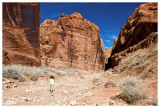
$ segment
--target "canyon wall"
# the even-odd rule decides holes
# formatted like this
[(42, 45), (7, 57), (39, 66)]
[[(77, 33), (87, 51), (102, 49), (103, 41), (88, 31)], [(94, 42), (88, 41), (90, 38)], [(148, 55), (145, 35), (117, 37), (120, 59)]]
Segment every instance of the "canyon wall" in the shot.
[[(38, 66), (41, 64), (40, 59), (40, 49), (39, 36), (40, 16), (40, 4), (38, 3), (3, 3), (3, 47), (3, 53), (4, 51), (3, 58), (3, 64), (7, 65), (9, 61), (9, 64), (20, 64), (25, 65)], [(5, 62), (8, 61), (7, 63)]]
[(43, 22), (40, 26), (40, 39), (41, 59), (42, 65), (46, 65), (60, 67), (71, 67), (86, 70), (104, 70), (105, 66), (104, 51), (103, 42), (100, 38), (99, 32), (99, 28), (94, 24), (87, 20), (83, 18), (81, 14), (76, 12), (68, 16), (64, 14), (63, 13), (57, 21), (48, 19)]
[[(153, 37), (147, 38), (151, 33), (156, 32), (157, 32), (158, 28), (158, 15), (157, 11), (158, 7), (157, 8), (157, 3), (147, 3), (141, 5), (137, 8), (136, 8), (134, 12), (128, 19), (126, 23), (122, 28), (117, 41), (113, 48), (112, 47), (112, 52), (110, 57), (108, 60), (108, 64), (105, 66), (109, 67), (113, 67), (118, 65), (119, 61), (120, 61), (124, 58), (130, 53), (135, 51), (139, 49), (142, 49), (149, 46), (150, 43), (155, 43), (156, 38), (151, 38)], [(145, 41), (143, 42), (140, 41)]]

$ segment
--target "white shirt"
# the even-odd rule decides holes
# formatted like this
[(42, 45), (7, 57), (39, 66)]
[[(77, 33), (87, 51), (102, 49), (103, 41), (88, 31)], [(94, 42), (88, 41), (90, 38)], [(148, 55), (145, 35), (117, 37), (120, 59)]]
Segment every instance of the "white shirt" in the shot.
[(54, 84), (54, 79), (50, 79), (50, 84)]

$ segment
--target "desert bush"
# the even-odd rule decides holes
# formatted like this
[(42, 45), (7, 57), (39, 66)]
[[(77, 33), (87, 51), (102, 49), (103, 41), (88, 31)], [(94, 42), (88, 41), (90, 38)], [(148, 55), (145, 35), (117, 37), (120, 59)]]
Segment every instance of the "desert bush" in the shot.
[(153, 51), (146, 54), (148, 56), (145, 58), (153, 58), (153, 57), (158, 55), (158, 53), (157, 49)]
[(7, 78), (14, 79), (22, 80), (23, 79), (22, 76), (23, 75), (29, 76), (31, 80), (32, 78), (35, 82), (36, 76), (38, 80), (38, 77), (41, 73), (42, 75), (41, 69), (38, 67), (25, 66), (19, 65), (8, 65), (10, 66), (6, 66), (3, 70), (3, 77)]
[(20, 79), (22, 72), (21, 74), (22, 70), (22, 66), (20, 65), (8, 65), (10, 66), (6, 66), (3, 70), (3, 75), (5, 78), (12, 79)]
[(152, 63), (150, 60), (146, 60), (146, 61), (141, 64), (140, 63), (139, 69), (142, 70), (144, 69)]
[(62, 75), (64, 75), (71, 74), (75, 71), (71, 69), (64, 69), (62, 70), (53, 71), (57, 74)]
[[(121, 65), (125, 68), (129, 67), (128, 68), (130, 69), (134, 66), (143, 64), (144, 63), (144, 59), (143, 55), (141, 56), (136, 57), (138, 58), (134, 57), (137, 56), (132, 54), (132, 52), (129, 56), (121, 61), (120, 64)], [(127, 63), (128, 66), (126, 66)], [(123, 67), (122, 70), (123, 72)], [(131, 65), (128, 65), (129, 64)]]
[(71, 69), (67, 68), (69, 69), (61, 68), (58, 69), (53, 67), (47, 66), (43, 66), (40, 68), (44, 71), (42, 72), (51, 71), (57, 74), (62, 75), (72, 74), (74, 71), (74, 69), (69, 68)]
[(104, 88), (116, 87), (118, 86), (114, 83), (110, 81), (108, 82), (104, 85), (106, 87)]
[(145, 94), (143, 88), (144, 90), (144, 85), (142, 81), (143, 80), (138, 79), (134, 77), (128, 77), (124, 79), (120, 82), (119, 86), (122, 92), (118, 97), (122, 99), (128, 103), (131, 104), (141, 99), (145, 98)]
[(118, 73), (120, 73), (127, 69), (129, 70), (133, 68), (135, 65), (136, 67), (137, 74), (138, 74), (142, 73), (145, 68), (150, 65), (153, 61), (150, 57), (150, 59), (146, 58), (146, 55), (144, 54), (140, 55), (136, 55), (131, 53), (129, 56), (124, 59), (121, 60), (119, 64), (119, 65), (114, 67), (114, 71), (117, 72), (118, 69)]
[(3, 77), (8, 78), (22, 80), (22, 75), (24, 75), (28, 76), (31, 80), (35, 81), (38, 80), (38, 77), (41, 76), (45, 75), (46, 71), (51, 71), (57, 74), (61, 75), (72, 74), (74, 71), (74, 69), (57, 69), (53, 67), (49, 66), (44, 66), (38, 67), (32, 66), (34, 67), (30, 66), (14, 65), (10, 65), (6, 66), (3, 70)]
[(146, 74), (143, 74), (140, 78), (144, 80), (146, 78), (151, 78), (153, 76), (149, 73), (144, 73)]
[(96, 85), (100, 79), (99, 78), (95, 78), (93, 81), (93, 84)]

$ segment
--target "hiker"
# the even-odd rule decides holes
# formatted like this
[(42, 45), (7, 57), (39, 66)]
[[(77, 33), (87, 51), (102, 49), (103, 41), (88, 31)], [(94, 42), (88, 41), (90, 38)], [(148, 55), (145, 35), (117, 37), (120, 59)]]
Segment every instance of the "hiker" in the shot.
[(50, 93), (54, 92), (53, 91), (53, 88), (55, 79), (53, 75), (51, 75), (50, 78)]

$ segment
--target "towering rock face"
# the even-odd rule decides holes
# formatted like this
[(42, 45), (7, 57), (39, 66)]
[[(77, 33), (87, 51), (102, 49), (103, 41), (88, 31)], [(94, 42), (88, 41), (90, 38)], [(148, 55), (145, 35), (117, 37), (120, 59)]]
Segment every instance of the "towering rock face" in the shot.
[[(148, 47), (148, 43), (150, 43), (154, 42), (154, 40), (150, 40), (150, 38), (147, 38), (153, 32), (157, 32), (157, 24), (158, 20), (157, 19), (158, 15), (157, 10), (157, 3), (147, 3), (141, 5), (137, 8), (135, 10), (133, 14), (128, 18), (127, 22), (122, 28), (117, 41), (116, 44), (115, 46), (114, 44), (112, 51), (111, 56), (108, 60), (109, 64), (110, 67), (114, 67), (114, 66), (118, 65), (119, 61), (124, 58), (130, 53), (142, 48)], [(148, 40), (148, 42), (144, 44), (144, 43), (140, 41)]]
[(43, 65), (53, 65), (57, 67), (69, 66), (80, 69), (89, 70), (103, 70), (104, 68), (104, 54), (103, 41), (101, 41), (99, 34), (99, 29), (96, 25), (85, 19), (84, 19), (80, 13), (73, 13), (72, 15), (68, 16), (64, 14), (62, 14), (58, 20), (59, 21), (50, 20), (48, 19), (43, 22), (40, 27), (41, 55), (41, 61)]
[(128, 18), (127, 23), (123, 26), (119, 35), (119, 37), (116, 45), (112, 52), (112, 55), (114, 55), (114, 54), (122, 51), (128, 48), (129, 47), (134, 45), (146, 38), (149, 34), (153, 32), (157, 32), (158, 25), (157, 24), (158, 20), (157, 19), (158, 15), (157, 11), (157, 3), (146, 3), (141, 5), (137, 8), (135, 10), (133, 14)]
[(40, 16), (40, 4), (38, 3), (3, 3), (3, 51), (6, 52), (7, 52), (7, 56), (11, 64), (18, 64), (35, 66), (39, 66), (40, 64), (40, 49), (39, 36)]

